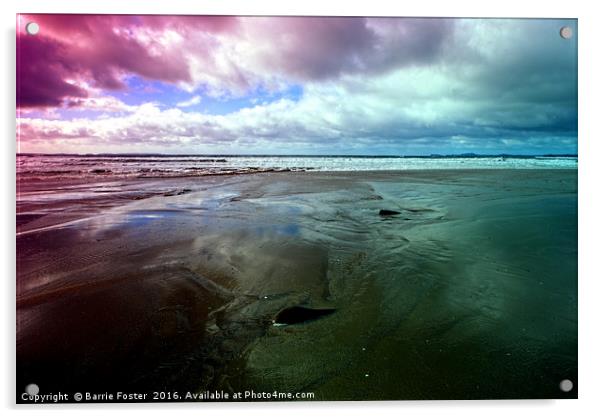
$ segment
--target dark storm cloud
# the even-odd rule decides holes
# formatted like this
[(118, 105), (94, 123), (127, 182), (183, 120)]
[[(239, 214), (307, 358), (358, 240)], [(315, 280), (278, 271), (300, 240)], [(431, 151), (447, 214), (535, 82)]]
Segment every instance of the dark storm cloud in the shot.
[(272, 34), (273, 47), (261, 52), (260, 58), (264, 64), (290, 76), (311, 81), (335, 78), (343, 74), (364, 73), (379, 73), (395, 68), (435, 61), (446, 38), (450, 36), (453, 29), (453, 21), (445, 19), (363, 18), (329, 17), (305, 18), (289, 18), (271, 19), (269, 29)]
[[(115, 90), (126, 89), (123, 76), (133, 74), (147, 79), (173, 83), (191, 81), (187, 58), (176, 48), (167, 48), (153, 38), (153, 33), (170, 30), (177, 31), (183, 35), (196, 30), (217, 33), (233, 28), (237, 21), (232, 17), (172, 16), (122, 16), (100, 15), (44, 15), (20, 15), (23, 22), (34, 21), (40, 25), (42, 31), (34, 37), (21, 31), (17, 39), (17, 73), (18, 77), (17, 106), (22, 107), (57, 107), (62, 105), (66, 99), (86, 97), (88, 93), (83, 87), (74, 85), (73, 81), (99, 89)], [(148, 39), (135, 34), (134, 29), (151, 30)]]
[(16, 79), (17, 91), (17, 107), (52, 107), (61, 106), (64, 97), (87, 97), (87, 92), (83, 89), (65, 81), (75, 69), (68, 60), (63, 59), (66, 53), (64, 46), (49, 39), (29, 37), (22, 37), (18, 38)]

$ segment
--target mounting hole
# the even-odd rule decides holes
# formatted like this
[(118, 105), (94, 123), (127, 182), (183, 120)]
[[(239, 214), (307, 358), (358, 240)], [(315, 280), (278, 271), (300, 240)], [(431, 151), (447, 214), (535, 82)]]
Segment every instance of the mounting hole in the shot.
[(25, 390), (28, 395), (34, 396), (38, 394), (40, 389), (39, 390), (39, 386), (33, 383), (30, 384), (25, 387)]
[(560, 389), (564, 392), (570, 392), (573, 388), (573, 383), (571, 380), (567, 379), (563, 380), (562, 380), (559, 385)]
[(568, 39), (572, 38), (573, 34), (571, 27), (567, 26), (563, 26), (560, 30), (560, 36), (564, 39)]
[(29, 22), (26, 26), (26, 32), (30, 35), (35, 35), (39, 32), (40, 28), (38, 24), (35, 22)]

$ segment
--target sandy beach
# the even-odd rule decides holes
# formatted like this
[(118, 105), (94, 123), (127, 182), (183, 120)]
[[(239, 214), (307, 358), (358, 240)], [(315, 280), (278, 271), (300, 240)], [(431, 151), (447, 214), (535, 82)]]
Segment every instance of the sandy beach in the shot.
[(101, 179), (97, 181), (21, 181), (17, 186), (17, 387), (34, 382), (46, 391), (162, 390), (199, 391), (211, 390), (312, 391), (316, 400), (541, 398), (576, 397), (577, 390), (563, 394), (557, 384), (566, 377), (577, 383), (577, 170), (439, 170), (360, 172), (299, 172), (156, 179)]

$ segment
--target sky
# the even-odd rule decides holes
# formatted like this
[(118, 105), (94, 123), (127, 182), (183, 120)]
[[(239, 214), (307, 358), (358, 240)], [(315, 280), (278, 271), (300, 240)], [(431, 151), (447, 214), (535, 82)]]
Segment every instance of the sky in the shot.
[[(475, 153), (480, 154), (528, 154), (577, 153), (577, 20), (294, 17), (77, 15), (17, 15), (17, 152), (63, 153), (270, 154), (411, 155)], [(573, 28), (573, 38), (565, 40), (558, 34), (563, 25)], [(41, 30), (34, 36), (25, 31), (28, 22), (36, 22)]]

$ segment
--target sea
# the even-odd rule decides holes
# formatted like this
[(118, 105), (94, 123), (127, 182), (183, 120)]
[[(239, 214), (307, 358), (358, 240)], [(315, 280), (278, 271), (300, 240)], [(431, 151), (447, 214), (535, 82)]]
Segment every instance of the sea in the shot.
[(243, 174), (261, 172), (298, 171), (383, 171), (406, 170), (462, 169), (577, 169), (577, 155), (552, 155), (530, 156), (515, 155), (389, 156), (351, 156), (329, 155), (322, 156), (280, 155), (116, 155), (18, 154), (16, 160), (16, 170), (18, 178), (56, 178), (61, 179), (91, 177), (191, 177), (211, 175)]

